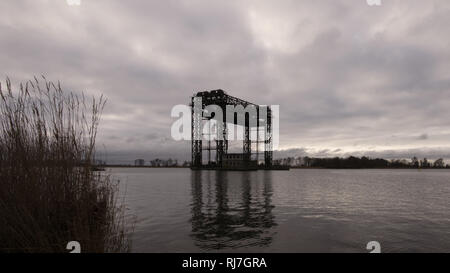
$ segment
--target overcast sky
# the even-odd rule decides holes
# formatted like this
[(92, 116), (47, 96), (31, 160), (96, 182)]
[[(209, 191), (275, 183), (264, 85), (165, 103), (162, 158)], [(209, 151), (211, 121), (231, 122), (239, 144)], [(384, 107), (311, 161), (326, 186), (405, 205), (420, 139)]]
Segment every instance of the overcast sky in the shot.
[(389, 157), (426, 156), (430, 158), (450, 157), (450, 0), (383, 0), (380, 7), (366, 5), (366, 0), (311, 0), (307, 1), (215, 0), (158, 1), (82, 0), (81, 6), (69, 6), (65, 0), (1, 0), (0, 5), (0, 59), (2, 82), (7, 75), (16, 83), (40, 75), (61, 83), (67, 90), (106, 95), (108, 102), (103, 117), (99, 140), (103, 149), (108, 151), (109, 160), (130, 160), (140, 157), (145, 159), (175, 157), (187, 159), (191, 153), (189, 143), (171, 141), (170, 128), (175, 119), (171, 118), (170, 111), (175, 104), (187, 104), (193, 92), (220, 88), (235, 96), (260, 104), (280, 104), (280, 148), (287, 150), (278, 155), (346, 156), (350, 154)]

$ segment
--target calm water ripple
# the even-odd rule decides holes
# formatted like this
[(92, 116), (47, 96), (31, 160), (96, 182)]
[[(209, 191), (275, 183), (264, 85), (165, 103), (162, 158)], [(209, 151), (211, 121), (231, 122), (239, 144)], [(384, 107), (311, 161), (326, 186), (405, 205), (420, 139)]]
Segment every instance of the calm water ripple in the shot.
[(133, 251), (138, 252), (310, 252), (365, 252), (367, 242), (375, 240), (381, 242), (383, 252), (450, 252), (450, 172), (445, 170), (306, 170), (239, 172), (195, 171), (183, 169), (114, 168), (109, 171), (121, 181), (124, 194), (126, 185), (126, 204), (137, 218), (133, 243)]

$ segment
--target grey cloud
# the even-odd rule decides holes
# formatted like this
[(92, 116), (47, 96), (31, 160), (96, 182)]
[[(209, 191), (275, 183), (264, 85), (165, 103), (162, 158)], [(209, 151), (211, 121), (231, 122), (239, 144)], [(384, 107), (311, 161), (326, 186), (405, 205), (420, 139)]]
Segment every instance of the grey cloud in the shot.
[(154, 1), (84, 0), (80, 7), (69, 7), (62, 1), (26, 0), (0, 1), (0, 42), (2, 74), (17, 82), (42, 74), (53, 80), (60, 80), (65, 88), (97, 95), (103, 92), (108, 98), (98, 141), (121, 160), (155, 156), (189, 158), (189, 143), (170, 140), (170, 126), (174, 120), (170, 116), (172, 105), (186, 104), (194, 91), (221, 88), (233, 95), (262, 104), (279, 104), (281, 112), (281, 149), (298, 148), (285, 154), (312, 154), (326, 156), (369, 153), (382, 156), (405, 155), (404, 151), (438, 153), (433, 149), (449, 147), (450, 127), (450, 74), (450, 52), (447, 47), (450, 42), (450, 2), (443, 0), (385, 1), (381, 7), (369, 7), (364, 0), (280, 1), (275, 2), (259, 0), (239, 1), (180, 0)]

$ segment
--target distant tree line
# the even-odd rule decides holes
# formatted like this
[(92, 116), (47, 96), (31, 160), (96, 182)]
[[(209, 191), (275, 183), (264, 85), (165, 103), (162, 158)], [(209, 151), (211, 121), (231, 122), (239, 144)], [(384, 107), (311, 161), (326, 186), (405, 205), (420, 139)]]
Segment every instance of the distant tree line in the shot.
[(136, 159), (134, 162), (134, 166), (142, 167), (146, 166), (155, 167), (189, 167), (191, 162), (185, 161), (181, 163), (176, 159), (168, 158), (170, 159), (160, 159), (158, 158), (153, 160), (147, 161), (143, 159)]
[(425, 169), (432, 168), (437, 169), (450, 168), (450, 165), (446, 165), (442, 157), (434, 161), (431, 161), (426, 158), (420, 160), (416, 157), (414, 157), (410, 160), (402, 159), (395, 159), (389, 160), (378, 158), (359, 157), (349, 156), (351, 157), (343, 158), (338, 157), (330, 158), (297, 157), (291, 157), (275, 160), (274, 164), (284, 165), (288, 165), (292, 167), (321, 168), (348, 169), (380, 168), (421, 168)]
[[(389, 160), (380, 158), (358, 157), (351, 156), (346, 158), (337, 157), (331, 158), (318, 158), (305, 156), (307, 157), (290, 157), (274, 160), (274, 165), (286, 165), (295, 168), (319, 168), (342, 169), (356, 169), (379, 168), (415, 168), (430, 169), (428, 168), (439, 169), (450, 168), (450, 165), (446, 165), (444, 160), (440, 158), (434, 161), (430, 160), (426, 158), (422, 159), (415, 157), (409, 160), (403, 159), (395, 159)], [(190, 167), (190, 161), (181, 162), (176, 159), (168, 158), (170, 159), (157, 159), (146, 161), (143, 159), (135, 159), (135, 166), (166, 167)]]

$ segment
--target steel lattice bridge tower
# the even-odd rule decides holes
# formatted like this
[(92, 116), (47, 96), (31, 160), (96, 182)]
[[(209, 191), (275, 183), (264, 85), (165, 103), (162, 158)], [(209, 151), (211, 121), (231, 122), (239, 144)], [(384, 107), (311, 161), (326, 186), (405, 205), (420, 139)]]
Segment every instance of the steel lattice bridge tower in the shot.
[[(191, 169), (231, 169), (242, 170), (273, 169), (273, 149), (272, 120), (272, 111), (270, 106), (265, 106), (257, 105), (241, 99), (228, 95), (221, 89), (209, 91), (199, 92), (191, 97), (191, 127), (192, 141), (191, 145), (192, 155), (192, 162)], [(245, 122), (239, 121), (236, 114), (231, 124), (243, 127), (243, 146), (242, 153), (236, 154), (228, 154), (228, 127), (230, 120), (227, 121), (227, 115), (223, 114), (222, 117), (211, 114), (211, 116), (204, 115), (206, 107), (211, 106), (218, 106), (226, 114), (227, 106), (242, 106), (245, 108), (250, 105), (256, 110), (256, 117), (247, 112), (245, 115)], [(213, 119), (219, 125), (215, 133), (217, 135), (215, 140), (204, 140), (203, 121), (208, 121)], [(260, 144), (263, 144), (264, 163), (259, 165)], [(194, 111), (194, 104), (201, 102), (201, 112)], [(252, 141), (250, 135), (252, 130), (256, 129), (257, 139)], [(207, 151), (208, 160), (207, 164), (203, 162), (203, 151)], [(259, 132), (263, 130), (264, 139), (260, 142)], [(214, 162), (211, 157), (211, 151), (216, 151)], [(256, 143), (256, 148), (252, 152), (252, 143)], [(249, 122), (250, 118), (257, 121), (256, 124)]]

